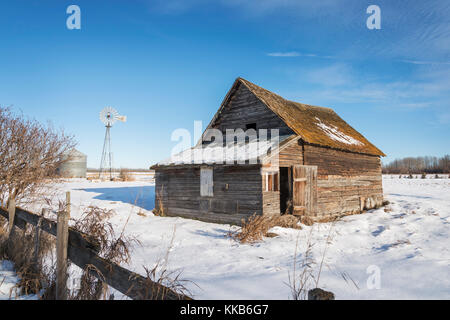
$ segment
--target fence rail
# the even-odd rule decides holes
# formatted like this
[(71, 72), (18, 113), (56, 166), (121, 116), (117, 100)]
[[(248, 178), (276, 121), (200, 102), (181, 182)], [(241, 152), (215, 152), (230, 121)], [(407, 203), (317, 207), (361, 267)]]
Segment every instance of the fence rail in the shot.
[[(67, 256), (70, 261), (76, 265), (110, 286), (114, 288), (123, 294), (134, 300), (158, 299), (171, 300), (192, 300), (192, 298), (182, 294), (177, 293), (169, 288), (129, 270), (126, 269), (113, 262), (104, 259), (98, 255), (99, 245), (92, 237), (86, 234), (69, 227), (68, 229)], [(56, 237), (57, 235), (57, 223), (41, 216), (20, 208), (16, 206), (13, 225), (25, 231), (27, 223), (35, 227)], [(9, 220), (10, 215), (8, 209), (0, 207), (0, 215)]]

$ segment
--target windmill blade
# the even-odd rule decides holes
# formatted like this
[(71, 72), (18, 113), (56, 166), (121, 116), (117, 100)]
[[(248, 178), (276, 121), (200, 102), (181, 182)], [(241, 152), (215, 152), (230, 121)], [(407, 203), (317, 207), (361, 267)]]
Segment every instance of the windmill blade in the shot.
[(122, 116), (118, 115), (117, 117), (116, 115), (116, 118), (118, 121), (125, 122), (127, 121), (127, 116)]
[(112, 126), (115, 122), (118, 115), (118, 113), (114, 108), (110, 107), (105, 107), (100, 113), (100, 119), (104, 124), (108, 126)]

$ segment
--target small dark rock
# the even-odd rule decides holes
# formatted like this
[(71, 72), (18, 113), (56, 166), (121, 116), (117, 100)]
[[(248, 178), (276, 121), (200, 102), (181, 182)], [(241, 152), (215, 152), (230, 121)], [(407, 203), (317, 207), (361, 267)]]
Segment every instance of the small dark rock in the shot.
[(271, 238), (273, 238), (278, 236), (278, 234), (272, 232), (268, 232), (265, 236)]
[(333, 293), (331, 292), (326, 291), (319, 288), (314, 288), (316, 289), (309, 290), (308, 293), (308, 300), (335, 300), (335, 297)]

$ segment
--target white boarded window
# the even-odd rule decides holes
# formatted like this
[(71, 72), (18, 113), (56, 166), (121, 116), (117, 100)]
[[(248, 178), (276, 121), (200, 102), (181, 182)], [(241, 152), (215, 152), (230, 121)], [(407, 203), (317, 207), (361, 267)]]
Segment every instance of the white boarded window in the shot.
[(212, 197), (213, 195), (213, 169), (211, 168), (201, 168), (200, 171), (200, 195), (204, 197)]
[(279, 177), (278, 172), (265, 172), (264, 179), (264, 186), (265, 186), (264, 190), (267, 191), (279, 191)]

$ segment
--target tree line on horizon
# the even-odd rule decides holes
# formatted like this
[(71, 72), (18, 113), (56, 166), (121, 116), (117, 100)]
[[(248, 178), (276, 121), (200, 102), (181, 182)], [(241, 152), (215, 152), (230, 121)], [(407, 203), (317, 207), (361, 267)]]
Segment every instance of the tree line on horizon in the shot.
[(407, 157), (399, 159), (396, 159), (386, 164), (382, 164), (382, 173), (389, 174), (419, 174), (424, 173), (433, 174), (446, 173), (450, 173), (450, 155), (445, 155), (442, 157), (427, 156), (417, 157)]

